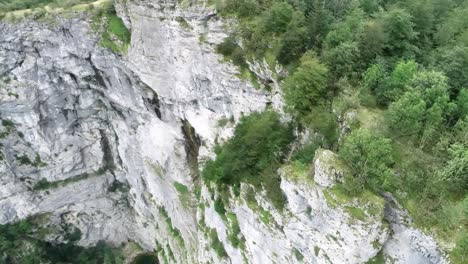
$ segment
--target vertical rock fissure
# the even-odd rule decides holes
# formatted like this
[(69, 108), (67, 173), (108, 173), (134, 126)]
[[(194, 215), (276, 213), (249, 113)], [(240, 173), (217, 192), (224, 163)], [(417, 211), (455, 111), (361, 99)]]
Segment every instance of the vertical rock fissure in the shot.
[(186, 158), (191, 172), (191, 176), (195, 179), (199, 176), (198, 164), (198, 160), (199, 150), (201, 144), (201, 140), (192, 126), (186, 119), (182, 119), (182, 131), (185, 141)]

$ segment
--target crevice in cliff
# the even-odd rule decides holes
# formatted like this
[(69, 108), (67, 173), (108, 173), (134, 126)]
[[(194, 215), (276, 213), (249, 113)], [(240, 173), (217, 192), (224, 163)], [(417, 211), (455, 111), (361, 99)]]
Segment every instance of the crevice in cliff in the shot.
[(157, 93), (156, 92), (152, 92), (152, 98), (142, 97), (146, 107), (148, 108), (148, 110), (152, 109), (158, 118), (161, 120), (162, 116), (161, 112), (160, 101)]
[(186, 158), (191, 172), (191, 176), (195, 179), (199, 177), (198, 157), (199, 153), (199, 149), (201, 145), (201, 140), (192, 126), (186, 119), (182, 119), (182, 131), (185, 141)]
[(109, 140), (104, 130), (99, 130), (101, 138), (101, 146), (103, 154), (102, 163), (102, 164), (101, 168), (105, 171), (110, 171), (112, 172), (115, 168), (115, 164), (113, 158), (112, 151)]
[(94, 63), (92, 62), (91, 58), (87, 58), (85, 59), (89, 62), (95, 73), (95, 78), (94, 78), (97, 83), (105, 89), (107, 88), (106, 81), (105, 77), (102, 75), (102, 71), (98, 69)]

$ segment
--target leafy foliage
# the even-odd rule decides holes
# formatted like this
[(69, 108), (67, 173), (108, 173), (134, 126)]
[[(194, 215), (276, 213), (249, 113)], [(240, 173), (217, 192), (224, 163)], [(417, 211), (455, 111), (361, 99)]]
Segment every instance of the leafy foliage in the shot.
[(203, 174), (204, 179), (218, 183), (232, 186), (236, 186), (241, 182), (245, 181), (259, 187), (263, 186), (269, 195), (268, 195), (278, 207), (282, 207), (283, 200), (279, 186), (279, 179), (276, 174), (276, 170), (282, 162), (289, 144), (293, 139), (292, 130), (291, 126), (280, 122), (278, 114), (272, 111), (268, 111), (263, 113), (254, 113), (249, 116), (242, 117), (235, 130), (233, 138), (217, 149), (217, 155), (215, 160), (207, 162), (204, 169)]
[(316, 56), (311, 53), (307, 54), (301, 59), (301, 63), (297, 71), (286, 79), (283, 86), (284, 94), (284, 98), (287, 104), (289, 111), (295, 113), (300, 117), (304, 116), (315, 106), (321, 104), (327, 93), (327, 84), (328, 70), (326, 66), (320, 63)]
[(94, 28), (102, 33), (100, 44), (102, 47), (106, 47), (117, 53), (126, 53), (131, 40), (131, 33), (125, 25), (120, 17), (118, 17), (114, 9), (112, 9), (100, 12), (94, 17)]
[(450, 102), (447, 79), (441, 72), (424, 71), (415, 75), (411, 82), (409, 89), (399, 100), (390, 105), (388, 112), (389, 122), (390, 126), (395, 134), (410, 137), (416, 140), (421, 147), (436, 141), (443, 127), (447, 125), (448, 119), (452, 114), (456, 107), (455, 103)]
[(94, 2), (94, 0), (0, 0), (0, 12), (6, 12), (10, 11), (26, 9), (30, 9), (44, 7), (47, 5), (52, 6), (69, 7), (77, 4), (84, 3)]
[(348, 137), (346, 137), (339, 151), (340, 156), (345, 160), (352, 169), (354, 177), (358, 187), (362, 189), (367, 183), (374, 190), (386, 189), (392, 185), (393, 172), (391, 168), (394, 161), (392, 148), (390, 139), (376, 136), (366, 129), (354, 130)]
[[(449, 255), (454, 263), (465, 263), (467, 258), (466, 243), (466, 215), (461, 208), (466, 195), (464, 159), (464, 150), (468, 141), (468, 94), (467, 90), (468, 54), (467, 1), (441, 0), (391, 1), (370, 0), (344, 1), (274, 0), (270, 1), (243, 0), (239, 1), (225, 1), (218, 8), (222, 14), (239, 17), (240, 28), (232, 37), (235, 43), (242, 43), (242, 61), (265, 58), (272, 68), (277, 59), (289, 72), (282, 86), (286, 103), (286, 110), (291, 113), (301, 128), (308, 128), (319, 141), (299, 151), (292, 158), (301, 162), (310, 162), (315, 148), (319, 146), (337, 149), (354, 167), (354, 176), (345, 180), (345, 190), (354, 191), (364, 188), (392, 191), (408, 209), (418, 225), (430, 230), (449, 242), (457, 245)], [(349, 113), (357, 113), (357, 120), (349, 126), (350, 131), (360, 126), (370, 128), (373, 132), (353, 132), (348, 136), (337, 133), (349, 131), (341, 126)], [(364, 159), (374, 161), (369, 165), (361, 166)], [(379, 113), (366, 117), (359, 113)], [(375, 153), (395, 158), (379, 158)], [(341, 135), (345, 138), (337, 145), (337, 140)], [(423, 206), (412, 206), (415, 201)], [(363, 149), (353, 148), (355, 143)], [(363, 111), (363, 107), (374, 108)], [(268, 24), (273, 18), (278, 20)]]
[[(105, 263), (108, 264), (118, 264), (123, 263), (123, 257), (118, 249), (112, 248), (103, 242), (99, 242), (95, 247), (85, 248), (74, 245), (72, 239), (67, 243), (63, 244), (41, 241), (37, 234), (41, 233), (32, 220), (23, 220), (14, 224), (0, 225), (0, 251), (2, 254), (0, 257), (0, 263), (24, 264), (47, 263), (68, 263), (91, 264)], [(73, 237), (72, 233), (69, 238)]]

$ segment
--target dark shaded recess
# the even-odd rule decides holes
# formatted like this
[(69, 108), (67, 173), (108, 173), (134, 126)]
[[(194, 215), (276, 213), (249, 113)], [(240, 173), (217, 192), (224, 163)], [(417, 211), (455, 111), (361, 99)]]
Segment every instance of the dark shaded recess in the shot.
[(162, 116), (160, 108), (160, 101), (157, 93), (153, 92), (153, 97), (151, 98), (147, 98), (143, 97), (144, 102), (147, 108), (153, 109), (158, 118), (161, 119)]
[(115, 168), (115, 164), (114, 162), (109, 140), (104, 130), (99, 130), (101, 138), (101, 146), (103, 153), (102, 167), (101, 168), (105, 171), (113, 171)]
[(132, 264), (159, 264), (159, 262), (157, 257), (155, 254), (147, 253), (143, 253), (145, 254), (141, 254), (136, 257), (135, 258), (132, 262)]
[(198, 164), (198, 160), (199, 150), (201, 143), (200, 137), (197, 135), (195, 130), (187, 120), (183, 119), (182, 122), (182, 132), (185, 139), (185, 143), (186, 157), (191, 171), (192, 177), (197, 178), (199, 175)]
[(102, 75), (102, 71), (98, 69), (92, 61), (91, 58), (89, 58), (85, 59), (89, 62), (93, 69), (95, 73), (94, 79), (97, 83), (98, 84), (104, 88), (107, 88), (106, 82), (106, 78)]

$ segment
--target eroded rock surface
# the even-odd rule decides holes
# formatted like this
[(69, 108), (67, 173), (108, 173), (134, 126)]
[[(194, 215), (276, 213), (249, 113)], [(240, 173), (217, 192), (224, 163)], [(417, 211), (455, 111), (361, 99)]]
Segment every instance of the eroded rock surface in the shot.
[[(280, 93), (257, 90), (250, 83), (237, 78), (238, 70), (214, 52), (214, 45), (227, 36), (226, 22), (216, 16), (213, 10), (201, 4), (182, 7), (175, 1), (122, 1), (116, 8), (132, 32), (132, 42), (127, 55), (119, 56), (99, 46), (98, 37), (90, 28), (90, 19), (84, 15), (68, 20), (59, 18), (51, 25), (28, 21), (17, 24), (0, 24), (0, 140), (1, 144), (0, 177), (0, 225), (42, 213), (49, 215), (51, 222), (65, 222), (80, 229), (83, 235), (79, 243), (83, 245), (93, 244), (102, 239), (116, 244), (133, 239), (149, 252), (158, 249), (159, 258), (173, 252), (176, 263), (363, 263), (382, 251), (397, 262), (408, 263), (417, 258), (418, 263), (441, 263), (443, 259), (434, 243), (418, 243), (419, 238), (427, 239), (419, 230), (406, 228), (406, 223), (391, 220), (388, 228), (384, 222), (383, 198), (372, 200), (345, 199), (332, 187), (346, 172), (341, 170), (334, 152), (323, 150), (318, 154), (314, 165), (315, 174), (306, 172), (297, 177), (295, 169), (282, 168), (282, 189), (288, 201), (285, 211), (278, 211), (259, 193), (255, 194), (258, 205), (252, 206), (240, 197), (227, 205), (237, 219), (244, 247), (234, 246), (228, 237), (232, 229), (232, 222), (221, 217), (214, 209), (214, 196), (200, 180), (198, 174), (199, 164), (213, 156), (213, 145), (231, 136), (235, 124), (243, 114), (263, 110), (269, 105), (279, 110), (282, 105)], [(214, 230), (226, 251), (227, 257), (219, 257), (212, 248), (209, 231)], [(256, 63), (251, 67), (271, 80), (273, 74), (261, 70), (261, 64)], [(201, 188), (201, 198), (197, 199), (196, 186)], [(252, 189), (243, 185), (242, 193)], [(59, 234), (51, 239), (61, 239)], [(273, 89), (279, 85), (274, 81)]]

